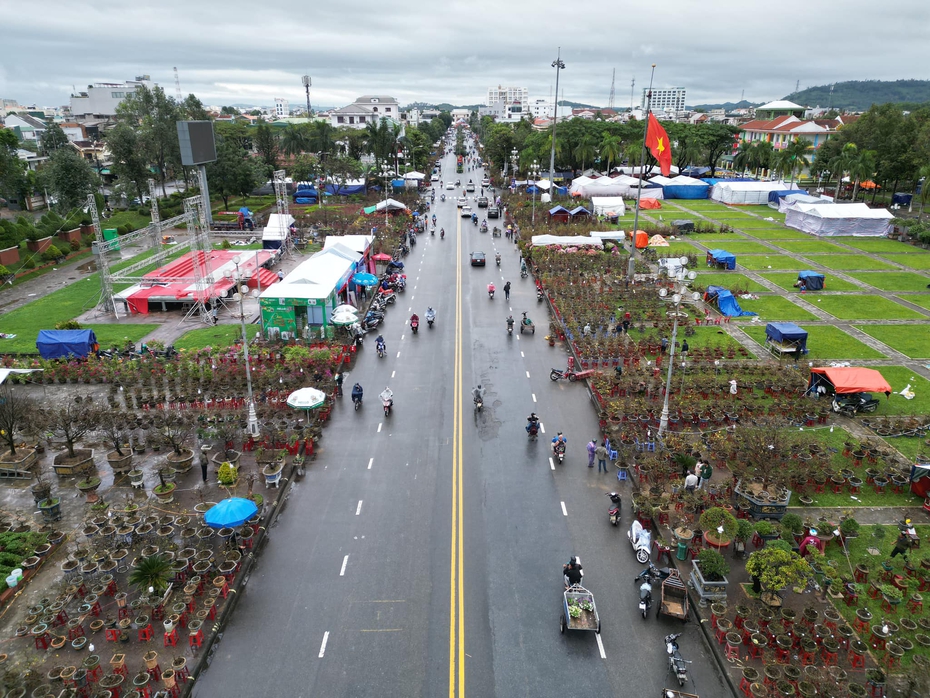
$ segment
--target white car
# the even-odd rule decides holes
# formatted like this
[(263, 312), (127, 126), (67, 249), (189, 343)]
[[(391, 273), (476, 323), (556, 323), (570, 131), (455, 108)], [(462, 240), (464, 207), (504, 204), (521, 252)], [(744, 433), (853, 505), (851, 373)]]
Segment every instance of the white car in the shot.
[(490, 181), (487, 177), (482, 180), (481, 185), (483, 187), (489, 187), (490, 185)]
[(433, 182), (437, 182), (440, 181), (440, 177), (439, 174), (433, 174), (431, 178), (432, 183)]
[(446, 184), (445, 189), (448, 190), (453, 190), (455, 189), (455, 185), (451, 182), (450, 182)]
[(457, 200), (457, 208), (461, 208), (467, 205), (467, 201), (466, 197), (459, 197)]
[(461, 217), (465, 217), (470, 218), (473, 212), (471, 207), (467, 205), (461, 207), (460, 214)]

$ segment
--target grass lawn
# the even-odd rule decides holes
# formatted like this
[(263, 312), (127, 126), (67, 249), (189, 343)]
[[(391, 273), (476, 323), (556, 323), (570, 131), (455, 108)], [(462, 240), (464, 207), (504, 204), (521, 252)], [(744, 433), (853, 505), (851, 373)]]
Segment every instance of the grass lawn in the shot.
[[(712, 234), (689, 234), (686, 236), (690, 241), (706, 245), (710, 247), (709, 243), (725, 243), (731, 241), (742, 241), (747, 239), (746, 237), (737, 233), (721, 233), (717, 232)], [(716, 244), (712, 246), (720, 246)]]
[(889, 299), (868, 295), (859, 295), (851, 294), (839, 296), (823, 296), (816, 299), (818, 308), (842, 320), (891, 319), (927, 319), (923, 314), (900, 305)]
[[(242, 338), (241, 326), (237, 324), (222, 324), (216, 326), (192, 330), (185, 333), (174, 342), (175, 348), (179, 350), (194, 350), (206, 347), (223, 348), (230, 346)], [(250, 340), (262, 331), (260, 325), (251, 324), (246, 327), (247, 335)]]
[(126, 224), (130, 224), (136, 229), (143, 228), (151, 224), (151, 217), (148, 213), (144, 215), (138, 213), (137, 208), (134, 208), (123, 211), (115, 211), (109, 219), (101, 219), (101, 229), (116, 228)]
[(816, 240), (799, 240), (777, 244), (789, 252), (799, 254), (814, 254), (818, 253), (849, 254), (849, 250), (843, 248), (828, 242)]
[[(778, 296), (764, 296), (756, 300), (736, 299), (743, 310), (757, 312), (762, 323), (776, 321), (792, 321), (817, 320), (816, 316), (792, 303), (785, 298)], [(751, 321), (752, 317), (745, 317), (738, 320)]]
[(884, 291), (926, 291), (930, 280), (927, 276), (912, 272), (884, 271), (886, 272), (852, 273), (850, 276)]
[(923, 443), (923, 437), (918, 436), (916, 437), (901, 437), (887, 438), (881, 439), (886, 443), (897, 450), (906, 457), (910, 459), (916, 459), (918, 454), (926, 454), (930, 449), (928, 446)]
[(897, 263), (907, 267), (923, 270), (930, 270), (930, 254), (913, 252), (905, 254), (883, 254), (882, 256), (889, 261)]
[[(809, 333), (808, 342), (809, 355), (803, 356), (803, 360), (868, 359), (882, 359), (886, 356), (875, 350), (836, 327), (830, 326), (807, 326), (799, 325)], [(748, 335), (761, 344), (765, 342), (765, 326), (742, 327)]]
[[(116, 345), (121, 347), (127, 339), (137, 343), (151, 332), (159, 328), (160, 324), (88, 324), (83, 327), (93, 330), (101, 347), (105, 349)], [(30, 351), (35, 352), (35, 339), (33, 339)], [(40, 329), (48, 329), (47, 325)]]
[(674, 240), (676, 241), (670, 241), (668, 247), (662, 247), (654, 248), (659, 254), (661, 256), (669, 256), (669, 252), (675, 255), (688, 254), (699, 252), (695, 246), (689, 242)]
[(921, 249), (898, 241), (885, 238), (877, 238), (841, 237), (836, 239), (837, 241), (847, 245), (864, 251), (876, 253), (908, 253), (912, 252), (917, 253), (927, 254), (927, 251)]
[(919, 295), (915, 294), (913, 295), (899, 295), (897, 297), (908, 302), (925, 308), (930, 310), (930, 295), (924, 294)]
[(745, 255), (737, 257), (737, 265), (752, 270), (764, 271), (769, 269), (782, 270), (798, 269), (799, 265), (798, 261), (786, 255), (774, 254), (768, 255), (757, 255), (751, 256)]
[[(797, 289), (793, 289), (793, 285), (797, 280), (797, 272), (791, 272), (769, 273), (767, 272), (760, 275), (786, 290), (798, 293)], [(842, 279), (830, 277), (829, 274), (825, 280), (825, 290), (830, 291), (850, 291), (861, 290), (861, 287)], [(818, 294), (818, 292), (809, 291), (803, 296), (810, 301), (810, 296)]]
[[(881, 366), (877, 368), (892, 388), (893, 394), (886, 400), (883, 395), (875, 395), (881, 400), (874, 416), (893, 415), (917, 415), (924, 416), (930, 412), (930, 381), (915, 373), (910, 368), (903, 366)], [(909, 383), (916, 396), (910, 401), (897, 393), (905, 388)]]
[(855, 326), (860, 330), (880, 341), (912, 358), (917, 358), (921, 359), (930, 358), (930, 325), (906, 325), (880, 326)]
[(744, 213), (728, 211), (723, 211), (719, 212), (702, 212), (707, 216), (715, 220), (726, 221), (739, 221), (756, 220), (754, 217)]
[[(691, 328), (694, 332), (693, 336), (684, 337), (679, 328), (679, 340), (686, 338), (691, 348), (703, 348), (708, 347), (725, 349), (731, 347), (736, 347), (740, 346), (739, 342), (717, 326), (711, 327), (700, 326)], [(678, 355), (676, 350), (676, 361), (678, 361)]]
[(739, 226), (739, 229), (748, 235), (761, 239), (770, 240), (805, 240), (810, 238), (807, 234), (787, 228), (780, 228), (769, 225), (765, 226), (753, 227), (746, 225)]
[(845, 254), (847, 255), (809, 255), (808, 259), (829, 269), (846, 270), (871, 270), (894, 269), (893, 266), (883, 261), (863, 255)]
[(694, 283), (695, 288), (699, 286), (705, 288), (710, 285), (717, 285), (732, 290), (736, 289), (752, 293), (767, 292), (767, 288), (746, 276), (736, 273), (726, 273), (700, 272)]
[(735, 254), (772, 254), (772, 250), (761, 243), (742, 239), (728, 243), (724, 249)]

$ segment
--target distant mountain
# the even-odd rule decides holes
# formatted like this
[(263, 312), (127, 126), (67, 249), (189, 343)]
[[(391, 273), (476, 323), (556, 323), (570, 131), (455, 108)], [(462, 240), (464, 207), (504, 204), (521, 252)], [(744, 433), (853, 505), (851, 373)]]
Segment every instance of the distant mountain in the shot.
[(691, 107), (687, 107), (688, 109), (708, 111), (715, 109), (723, 109), (726, 111), (731, 111), (737, 109), (744, 109), (758, 106), (762, 103), (753, 103), (746, 100), (742, 100), (735, 103), (729, 102), (714, 104), (702, 104)]
[(557, 103), (561, 106), (580, 109), (592, 109), (597, 110), (603, 108), (598, 106), (582, 103), (566, 100), (561, 100)]
[(930, 103), (930, 80), (905, 80), (889, 81), (869, 80), (867, 81), (850, 81), (833, 83), (832, 96), (830, 85), (811, 87), (785, 96), (784, 99), (791, 101), (803, 106), (831, 107), (840, 110), (866, 111), (874, 104), (895, 103), (903, 102), (910, 103)]

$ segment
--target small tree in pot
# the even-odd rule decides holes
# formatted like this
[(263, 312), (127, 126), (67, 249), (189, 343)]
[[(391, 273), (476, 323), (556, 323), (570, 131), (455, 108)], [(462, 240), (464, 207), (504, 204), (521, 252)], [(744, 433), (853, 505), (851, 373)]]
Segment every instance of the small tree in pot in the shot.
[(773, 606), (781, 605), (781, 599), (778, 592), (789, 586), (798, 586), (807, 582), (813, 572), (810, 566), (798, 553), (785, 549), (779, 545), (768, 544), (764, 547), (751, 553), (746, 563), (746, 571), (753, 577), (753, 590), (761, 593), (761, 598), (763, 602)]
[(186, 414), (179, 411), (170, 411), (165, 414), (159, 433), (163, 442), (171, 447), (173, 452), (168, 455), (168, 461), (179, 472), (184, 472), (191, 467), (193, 460), (193, 450), (184, 447), (196, 428), (196, 422)]
[(35, 418), (35, 404), (33, 400), (15, 389), (10, 385), (5, 385), (0, 390), (0, 436), (8, 451), (4, 456), (12, 459), (16, 457), (17, 435), (20, 431), (27, 429), (31, 420)]
[(108, 461), (115, 474), (130, 470), (132, 457), (130, 442), (132, 428), (124, 414), (113, 411), (104, 411), (101, 415), (101, 419), (98, 427), (103, 433), (106, 439), (112, 446), (114, 450), (107, 454)]
[(101, 413), (93, 404), (90, 396), (83, 397), (79, 395), (56, 406), (44, 411), (45, 423), (52, 432), (61, 436), (64, 440), (67, 451), (67, 456), (60, 455), (55, 457), (55, 465), (76, 465), (83, 461), (92, 460), (93, 453), (92, 449), (76, 449), (76, 443), (82, 440), (87, 433), (96, 428), (100, 421)]

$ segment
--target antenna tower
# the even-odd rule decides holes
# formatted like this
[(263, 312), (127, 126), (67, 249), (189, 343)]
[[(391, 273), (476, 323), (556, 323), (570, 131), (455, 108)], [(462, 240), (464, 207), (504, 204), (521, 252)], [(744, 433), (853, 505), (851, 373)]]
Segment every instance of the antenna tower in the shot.
[(830, 85), (828, 111), (832, 110), (832, 106), (833, 92), (835, 87), (835, 83), (834, 83)]
[(612, 77), (609, 97), (608, 104), (608, 109), (614, 109), (615, 91), (615, 67), (612, 72)]
[(799, 80), (796, 81), (796, 86), (795, 93), (798, 93), (799, 91)]
[(177, 67), (173, 68), (174, 73), (176, 92), (176, 98), (179, 105), (183, 101), (181, 89), (179, 80), (179, 76)]
[(635, 76), (634, 76), (631, 81), (631, 96), (630, 111), (632, 112), (634, 104), (634, 96), (635, 80)]

